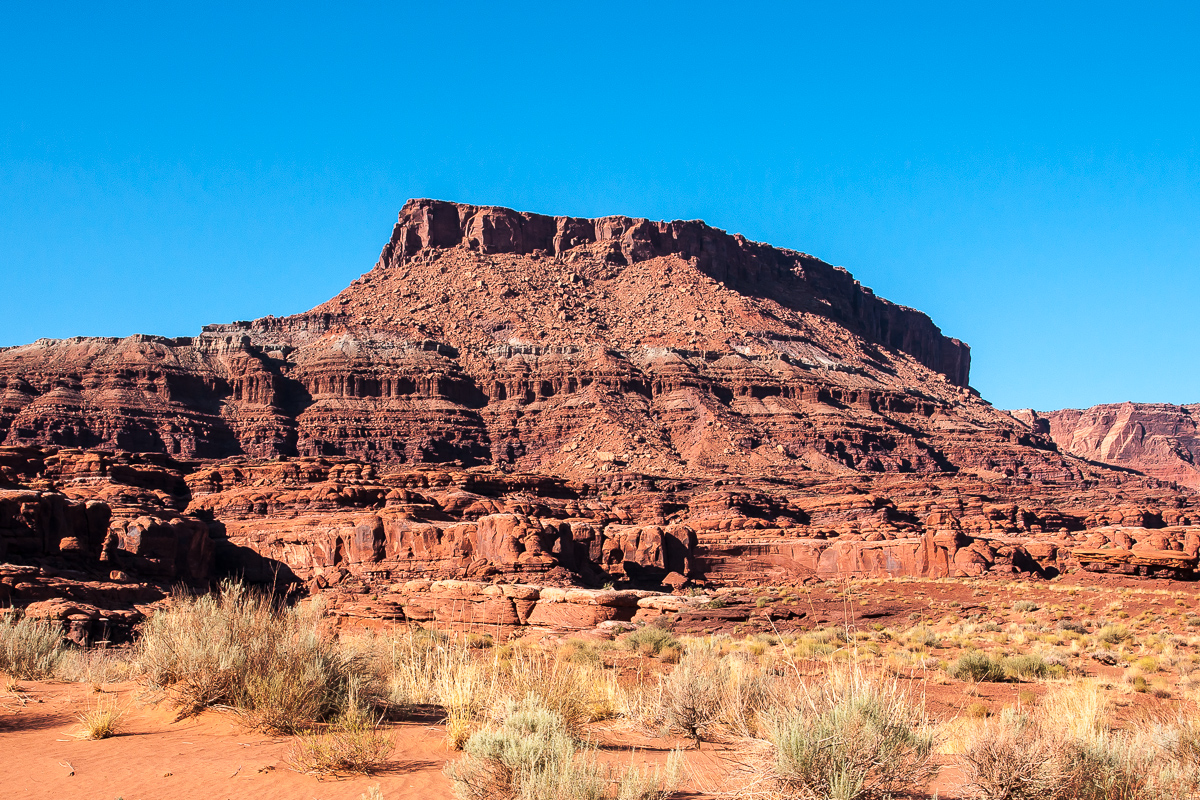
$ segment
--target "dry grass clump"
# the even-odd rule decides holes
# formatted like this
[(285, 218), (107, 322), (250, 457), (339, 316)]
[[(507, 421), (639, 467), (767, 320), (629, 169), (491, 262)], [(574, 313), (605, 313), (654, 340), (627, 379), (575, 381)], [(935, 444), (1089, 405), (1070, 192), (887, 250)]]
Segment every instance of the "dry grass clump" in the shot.
[(679, 779), (679, 755), (673, 753), (666, 770), (631, 767), (623, 772), (615, 772), (598, 764), (593, 753), (579, 748), (567, 729), (563, 718), (530, 695), (521, 701), (506, 701), (497, 723), (473, 734), (464, 746), (465, 758), (446, 764), (445, 772), (452, 782), (457, 796), (466, 800), (491, 800), (496, 797), (517, 800), (542, 800), (549, 797), (558, 800), (660, 800), (670, 795)]
[(195, 597), (177, 597), (172, 607), (154, 614), (144, 626), (135, 657), (136, 667), (155, 685), (171, 689), (184, 716), (217, 704), (237, 708), (254, 728), (289, 733), (305, 730), (336, 715), (345, 706), (353, 685), (364, 695), (373, 677), (366, 663), (356, 654), (341, 647), (320, 630), (320, 608), (313, 606), (303, 609), (285, 607), (267, 594), (250, 590), (240, 583), (225, 581), (218, 592)]
[(1058, 776), (1053, 764), (1054, 747), (1048, 739), (1033, 735), (1035, 728), (1034, 723), (1028, 714), (1021, 714), (1010, 708), (991, 720), (968, 746), (962, 757), (967, 770), (967, 785), (977, 796), (986, 800), (1029, 800), (1052, 797), (1058, 782)]
[(576, 735), (586, 723), (617, 715), (620, 698), (614, 673), (604, 668), (598, 659), (570, 659), (553, 650), (515, 643), (480, 651), (472, 648), (466, 637), (452, 637), (414, 627), (399, 631), (388, 637), (360, 641), (355, 647), (383, 655), (374, 659), (391, 703), (400, 708), (428, 705), (440, 707), (445, 714), (448, 746), (458, 750), (506, 699), (532, 696), (562, 719), (569, 732)]
[(888, 797), (898, 792), (922, 789), (938, 771), (932, 757), (936, 737), (921, 705), (912, 701), (895, 680), (882, 679), (853, 664), (834, 667), (826, 684), (805, 693), (804, 701), (794, 708), (773, 713), (768, 734), (774, 756), (768, 772), (781, 797), (802, 800), (850, 800)]
[(1005, 671), (1000, 661), (981, 651), (970, 651), (963, 654), (950, 665), (947, 671), (950, 676), (957, 680), (976, 682), (997, 682), (1005, 680)]
[(64, 640), (60, 623), (19, 615), (14, 619), (15, 611), (0, 620), (0, 671), (20, 680), (37, 680), (52, 677), (68, 648)]
[(394, 747), (394, 741), (380, 729), (378, 720), (359, 710), (350, 712), (323, 732), (304, 732), (289, 750), (285, 759), (298, 771), (317, 775), (371, 774), (385, 766)]
[(1050, 692), (1036, 714), (1008, 709), (984, 725), (963, 754), (970, 787), (984, 800), (1030, 800), (1044, 798), (1055, 800), (1158, 800), (1186, 795), (1196, 788), (1199, 767), (1191, 747), (1193, 726), (1183, 723), (1156, 726), (1155, 730), (1113, 731), (1106, 725), (1110, 715), (1100, 688), (1092, 682), (1082, 682)]
[(68, 648), (63, 654), (55, 670), (55, 676), (66, 681), (91, 684), (92, 690), (98, 692), (104, 684), (118, 682), (129, 678), (131, 666), (124, 653), (106, 649), (98, 649)]
[(118, 733), (125, 716), (125, 710), (117, 707), (114, 700), (107, 704), (98, 703), (95, 707), (77, 715), (77, 719), (81, 724), (81, 729), (77, 736), (82, 739), (99, 740), (109, 738)]
[[(1023, 654), (998, 658), (981, 651), (968, 651), (951, 663), (947, 670), (949, 676), (958, 680), (978, 682), (1027, 681), (1049, 678), (1056, 670), (1042, 656), (1035, 654)], [(1061, 666), (1057, 671), (1062, 672)]]
[(782, 679), (773, 662), (760, 660), (750, 653), (739, 651), (723, 652), (724, 641), (719, 639), (691, 640), (687, 650), (670, 672), (659, 675), (655, 681), (641, 682), (623, 690), (623, 712), (626, 717), (643, 728), (663, 734), (669, 731), (689, 736), (699, 748), (701, 741), (725, 735), (760, 738), (763, 734), (763, 713), (777, 702)]

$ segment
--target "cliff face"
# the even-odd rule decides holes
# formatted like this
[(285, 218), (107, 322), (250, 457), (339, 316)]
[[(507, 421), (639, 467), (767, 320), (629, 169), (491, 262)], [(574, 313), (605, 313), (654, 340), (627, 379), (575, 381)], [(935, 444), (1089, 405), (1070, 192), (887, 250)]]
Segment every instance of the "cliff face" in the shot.
[(1062, 451), (1090, 460), (1133, 469), (1148, 475), (1195, 489), (1200, 489), (1200, 405), (1122, 403), (1095, 406), (1084, 410), (1069, 409), (1049, 412), (1021, 411), (1014, 414), (1050, 437)]
[(749, 241), (696, 221), (655, 222), (619, 216), (590, 219), (537, 215), (495, 207), (480, 207), (430, 200), (413, 200), (405, 206), (378, 263), (381, 268), (394, 267), (431, 248), (461, 247), (483, 254), (543, 255), (558, 258), (581, 255), (580, 247), (602, 257), (603, 263), (619, 267), (663, 257), (686, 261), (703, 274), (744, 295), (768, 297), (790, 309), (825, 316), (869, 341), (906, 353), (963, 388), (968, 385), (970, 361), (969, 346), (944, 336), (925, 314), (878, 298), (846, 272), (811, 256)]
[[(68, 595), (77, 602), (48, 610), (89, 630), (113, 618), (100, 602), (123, 603), (126, 623), (175, 580), (202, 583), (221, 571), (353, 596), (428, 578), (517, 578), (547, 583), (747, 582), (841, 575), (979, 575), (991, 570), (1045, 574), (1075, 568), (1190, 575), (1200, 554), (1198, 496), (1152, 479), (1081, 460), (1060, 438), (1067, 419), (1003, 414), (968, 389), (969, 350), (920, 313), (877, 298), (845, 271), (806, 255), (747, 241), (696, 222), (661, 223), (618, 217), (584, 220), (420, 200), (407, 204), (376, 266), (332, 300), (302, 315), (208, 326), (193, 338), (66, 339), (0, 350), (0, 556), (20, 565), (0, 572), (0, 602), (40, 603)], [(94, 574), (90, 588), (71, 588), (69, 575)], [(404, 607), (401, 617), (435, 612)]]
[(376, 268), (327, 304), (295, 317), (210, 326), (193, 339), (132, 338), (48, 340), (0, 351), (0, 441), (10, 445), (37, 444), (162, 453), (192, 458), (348, 455), (379, 463), (448, 462), (588, 472), (622, 462), (665, 473), (726, 471), (739, 456), (765, 472), (799, 469), (944, 470), (955, 460), (900, 419), (943, 420), (936, 429), (976, 428), (1013, 439), (1014, 426), (966, 389), (970, 350), (943, 336), (926, 316), (877, 298), (844, 271), (804, 255), (746, 241), (695, 222), (654, 223), (615, 216), (587, 221), (420, 200), (407, 204)]

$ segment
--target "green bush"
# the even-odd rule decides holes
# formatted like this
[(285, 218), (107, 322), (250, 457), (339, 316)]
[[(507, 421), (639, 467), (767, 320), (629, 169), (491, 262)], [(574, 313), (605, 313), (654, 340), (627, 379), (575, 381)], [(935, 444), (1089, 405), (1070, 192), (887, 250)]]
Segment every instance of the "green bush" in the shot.
[(498, 725), (477, 732), (465, 743), (463, 759), (447, 764), (444, 770), (452, 782), (456, 795), (464, 800), (492, 800), (499, 798), (518, 800), (601, 800), (606, 797), (621, 800), (661, 800), (669, 795), (678, 779), (678, 754), (673, 754), (666, 771), (632, 768), (617, 774), (599, 764), (591, 751), (580, 751), (561, 717), (531, 696), (521, 701), (507, 700)]
[(655, 626), (647, 625), (627, 634), (622, 641), (625, 646), (644, 655), (659, 655), (664, 649), (679, 646), (678, 640), (671, 632)]
[(1006, 680), (1006, 672), (1002, 663), (985, 653), (978, 651), (971, 651), (963, 654), (953, 662), (947, 670), (950, 677), (959, 680), (977, 682), (998, 682)]
[(1112, 645), (1120, 644), (1130, 638), (1131, 634), (1129, 628), (1124, 625), (1118, 624), (1111, 624), (1101, 627), (1095, 634), (1097, 639), (1107, 644)]
[(833, 798), (840, 800), (881, 797), (921, 790), (938, 771), (933, 759), (935, 737), (932, 729), (920, 707), (910, 701), (895, 682), (880, 682), (854, 668), (842, 668), (819, 694), (795, 710), (774, 716), (768, 737), (773, 746), (773, 776), (779, 797), (788, 798)]
[(1023, 654), (1003, 658), (1000, 663), (1005, 675), (1009, 680), (1022, 681), (1048, 678), (1051, 668), (1042, 657), (1031, 654)]
[(0, 621), (0, 670), (17, 679), (28, 680), (44, 679), (53, 676), (67, 650), (60, 623), (20, 615), (16, 620), (11, 615)]

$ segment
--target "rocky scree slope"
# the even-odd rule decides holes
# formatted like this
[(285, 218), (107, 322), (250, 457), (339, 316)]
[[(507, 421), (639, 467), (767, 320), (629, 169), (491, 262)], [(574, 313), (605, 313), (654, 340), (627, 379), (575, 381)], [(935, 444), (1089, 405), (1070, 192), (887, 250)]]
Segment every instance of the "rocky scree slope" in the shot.
[[(406, 598), (433, 578), (655, 586), (693, 581), (740, 583), (849, 575), (972, 575), (1013, 570), (1040, 575), (1079, 569), (1190, 576), (1200, 545), (1194, 493), (1063, 453), (1043, 425), (997, 411), (968, 387), (969, 350), (919, 313), (876, 297), (844, 271), (805, 254), (773, 248), (693, 222), (552, 217), (428, 200), (408, 202), (376, 266), (333, 299), (305, 314), (206, 327), (196, 338), (51, 339), (0, 351), (0, 481), (0, 540), (23, 573), (0, 578), (0, 594), (19, 604), (47, 594), (55, 574), (131, 581), (203, 580), (226, 571), (342, 596), (390, 597), (390, 618), (422, 618)], [(54, 612), (105, 620), (98, 603)], [(492, 610), (520, 598), (483, 596)]]

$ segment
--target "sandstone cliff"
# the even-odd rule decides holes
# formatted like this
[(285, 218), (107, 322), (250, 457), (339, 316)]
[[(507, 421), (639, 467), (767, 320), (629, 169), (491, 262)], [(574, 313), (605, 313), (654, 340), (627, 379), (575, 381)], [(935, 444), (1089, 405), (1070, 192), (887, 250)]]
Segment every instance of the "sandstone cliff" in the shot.
[(1013, 414), (1041, 433), (1049, 435), (1063, 451), (1090, 460), (1130, 468), (1151, 476), (1195, 489), (1200, 489), (1200, 404), (1184, 405), (1128, 403), (1095, 406), (1084, 410), (1069, 409), (1049, 412), (1018, 411)]
[(759, 245), (694, 222), (654, 223), (617, 217), (586, 221), (427, 201), (407, 204), (377, 266), (335, 299), (304, 315), (208, 327), (193, 339), (132, 338), (48, 340), (0, 351), (0, 442), (11, 445), (35, 444), (163, 453), (190, 458), (297, 455), (348, 455), (374, 462), (497, 463), (520, 469), (592, 471), (625, 461), (639, 469), (675, 474), (726, 470), (736, 454), (761, 470), (944, 470), (948, 457), (904, 420), (922, 420), (916, 428), (990, 430), (1011, 438), (1017, 428), (968, 390), (969, 349), (943, 336), (926, 316), (877, 298), (844, 271), (806, 255)]
[[(853, 575), (1051, 575), (1078, 569), (1192, 577), (1200, 554), (1200, 496), (1174, 484), (1111, 467), (1063, 442), (1064, 419), (999, 412), (968, 387), (969, 350), (921, 314), (876, 297), (844, 271), (805, 254), (769, 247), (693, 222), (655, 222), (615, 216), (586, 221), (416, 199), (406, 205), (376, 266), (332, 300), (302, 315), (208, 326), (194, 338), (52, 339), (0, 351), (0, 560), (0, 600), (38, 608), (93, 636), (134, 621), (177, 580), (200, 585), (221, 573), (349, 597), (388, 597), (376, 611), (390, 618), (439, 618), (430, 603), (458, 603), (465, 583), (429, 593), (423, 581), (446, 578), (562, 585), (678, 586), (685, 582), (746, 583)], [(471, 603), (516, 620), (532, 610), (533, 589), (472, 594)]]

